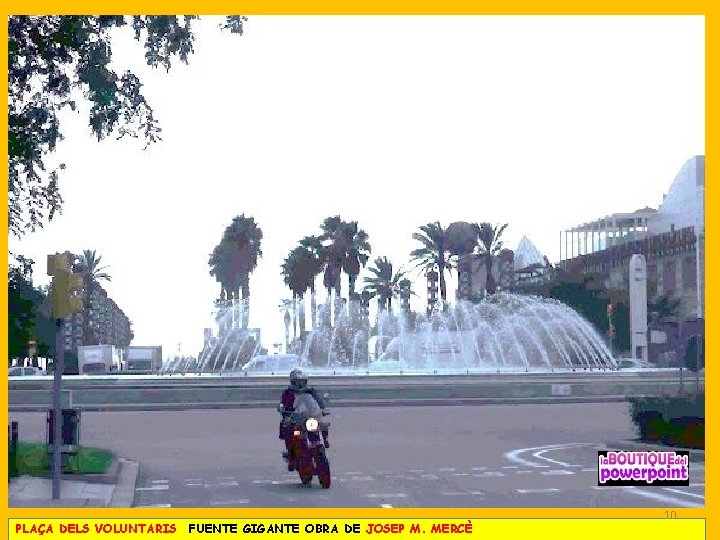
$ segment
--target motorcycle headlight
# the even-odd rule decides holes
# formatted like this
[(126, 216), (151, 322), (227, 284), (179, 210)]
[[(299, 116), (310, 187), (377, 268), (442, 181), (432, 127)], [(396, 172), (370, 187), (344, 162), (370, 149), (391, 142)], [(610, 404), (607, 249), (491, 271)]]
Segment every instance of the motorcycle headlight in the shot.
[(309, 418), (306, 422), (305, 428), (306, 426), (307, 431), (312, 432), (313, 432), (317, 431), (319, 424), (317, 419), (313, 418)]

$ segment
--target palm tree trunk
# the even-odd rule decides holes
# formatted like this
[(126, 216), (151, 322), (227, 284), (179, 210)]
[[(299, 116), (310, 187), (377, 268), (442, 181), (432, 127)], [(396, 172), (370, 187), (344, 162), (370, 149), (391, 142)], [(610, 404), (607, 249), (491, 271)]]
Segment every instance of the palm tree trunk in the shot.
[(242, 291), (242, 312), (241, 310), (242, 328), (247, 330), (249, 321), (250, 299), (249, 280), (249, 276), (244, 276), (241, 283)]
[(310, 289), (311, 295), (311, 330), (315, 330), (317, 323), (317, 301), (315, 287), (314, 282)]
[(297, 339), (298, 321), (298, 309), (297, 294), (293, 292), (293, 339)]
[(490, 294), (494, 294), (496, 289), (495, 281), (492, 275), (492, 256), (488, 253), (485, 258), (486, 278), (486, 291)]
[(387, 301), (387, 311), (390, 316), (392, 313), (392, 296), (388, 296)]
[(305, 298), (304, 294), (300, 295), (299, 302), (299, 325), (300, 337), (304, 336), (306, 332), (305, 309)]
[(444, 255), (441, 255), (439, 262), (440, 262), (439, 275), (439, 281), (442, 310), (444, 313), (447, 296), (447, 290), (445, 278), (445, 267), (446, 263)]
[(347, 316), (350, 317), (351, 315), (351, 304), (353, 299), (355, 295), (355, 288), (356, 282), (358, 275), (356, 274), (348, 274), (348, 282), (349, 286), (347, 308)]
[(339, 271), (336, 278), (335, 287), (335, 307), (333, 311), (334, 321), (333, 325), (337, 325), (337, 320), (341, 310), (342, 293), (341, 292), (341, 271)]

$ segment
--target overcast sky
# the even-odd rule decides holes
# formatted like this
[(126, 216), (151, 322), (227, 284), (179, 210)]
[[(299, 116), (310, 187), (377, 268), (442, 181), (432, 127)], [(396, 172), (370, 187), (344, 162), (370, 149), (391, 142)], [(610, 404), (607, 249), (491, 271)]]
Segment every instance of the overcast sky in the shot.
[[(612, 213), (658, 205), (684, 161), (704, 151), (704, 21), (702, 17), (250, 17), (242, 37), (217, 30), (218, 19), (206, 18), (198, 27), (195, 53), (188, 66), (177, 64), (169, 73), (144, 66), (142, 49), (126, 31), (119, 32), (113, 46), (115, 67), (137, 73), (163, 130), (164, 141), (143, 152), (141, 141), (109, 139), (99, 143), (90, 136), (86, 115), (67, 114), (56, 159), (67, 164), (60, 183), (65, 211), (43, 230), (10, 243), (10, 249), (36, 259), (35, 283), (46, 283), (46, 255), (56, 251), (98, 249), (113, 279), (103, 286), (133, 322), (135, 345), (162, 344), (166, 357), (179, 349), (195, 355), (202, 346), (203, 328), (212, 325), (211, 310), (220, 288), (208, 274), (207, 258), (234, 216), (244, 213), (255, 218), (264, 232), (263, 258), (251, 280), (251, 326), (262, 328), (264, 346), (283, 340), (284, 329), (277, 305), (289, 293), (282, 284), (279, 265), (301, 237), (317, 233), (324, 217), (339, 214), (346, 220), (356, 220), (368, 232), (375, 256), (386, 255), (398, 266), (407, 264), (409, 252), (416, 246), (410, 235), (421, 225), (437, 219), (445, 225), (457, 220), (507, 222), (506, 245), (513, 250), (525, 234), (552, 262), (559, 258), (559, 230)], [(417, 278), (415, 290), (424, 297), (425, 283)]]

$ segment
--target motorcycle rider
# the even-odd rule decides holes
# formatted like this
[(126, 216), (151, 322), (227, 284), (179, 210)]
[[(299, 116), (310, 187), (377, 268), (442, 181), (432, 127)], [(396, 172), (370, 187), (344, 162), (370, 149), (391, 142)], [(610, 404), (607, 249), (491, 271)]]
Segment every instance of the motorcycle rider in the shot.
[[(283, 455), (288, 459), (291, 446), (291, 441), (288, 435), (288, 427), (285, 420), (294, 410), (295, 395), (302, 393), (307, 393), (313, 397), (321, 409), (323, 414), (327, 414), (325, 410), (326, 406), (324, 400), (313, 387), (308, 386), (308, 376), (301, 370), (297, 368), (291, 371), (290, 376), (290, 385), (283, 392), (281, 398), (283, 420), (281, 420), (279, 430), (279, 438), (285, 440), (286, 451)], [(329, 431), (326, 426), (321, 432), (325, 448), (329, 448)], [(288, 469), (292, 471), (292, 466), (289, 462)]]

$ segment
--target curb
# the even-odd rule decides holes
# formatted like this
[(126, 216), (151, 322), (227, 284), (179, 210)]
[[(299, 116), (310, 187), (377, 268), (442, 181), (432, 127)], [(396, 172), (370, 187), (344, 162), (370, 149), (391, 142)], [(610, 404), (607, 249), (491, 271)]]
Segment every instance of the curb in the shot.
[(121, 466), (119, 458), (115, 457), (108, 471), (100, 474), (84, 474), (80, 473), (74, 474), (62, 474), (62, 480), (87, 482), (87, 483), (108, 484), (116, 484)]
[(75, 499), (10, 499), (8, 502), (8, 507), (19, 508), (105, 508), (105, 501), (102, 499), (89, 498), (87, 499), (81, 498)]
[(124, 459), (120, 459), (120, 468), (117, 483), (113, 492), (111, 500), (108, 507), (119, 508), (117, 507), (129, 508), (133, 506), (136, 485), (139, 474), (139, 463), (137, 462)]
[[(567, 404), (574, 403), (600, 403), (627, 402), (628, 396), (624, 395), (606, 395), (608, 396), (566, 397), (491, 398), (426, 398), (363, 400), (336, 400), (330, 399), (329, 404), (331, 408), (340, 407), (395, 407), (438, 406), (491, 405)], [(246, 402), (209, 402), (157, 403), (122, 404), (85, 404), (74, 407), (83, 411), (99, 412), (124, 411), (173, 411), (199, 409), (255, 409), (273, 408), (277, 405), (277, 401), (248, 401)], [(40, 406), (10, 406), (9, 412), (44, 412), (47, 408)]]
[(646, 443), (629, 440), (624, 440), (622, 441), (611, 441), (605, 444), (608, 450), (642, 451), (685, 451), (689, 452), (689, 458), (691, 462), (705, 462), (705, 454), (704, 450), (666, 446), (666, 445), (651, 443)]

